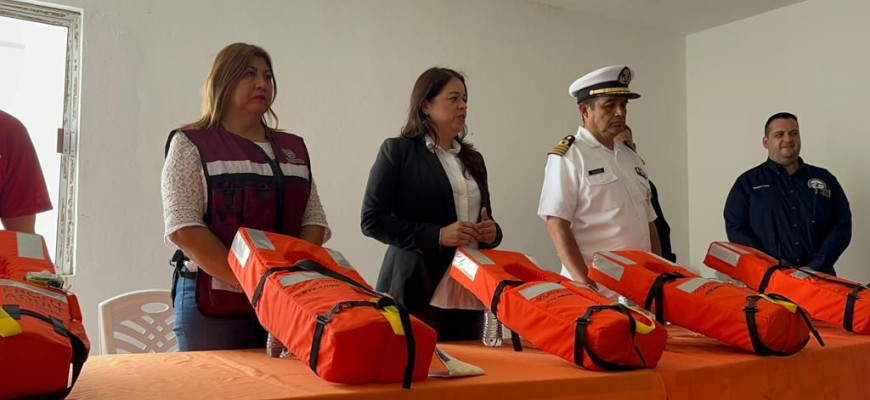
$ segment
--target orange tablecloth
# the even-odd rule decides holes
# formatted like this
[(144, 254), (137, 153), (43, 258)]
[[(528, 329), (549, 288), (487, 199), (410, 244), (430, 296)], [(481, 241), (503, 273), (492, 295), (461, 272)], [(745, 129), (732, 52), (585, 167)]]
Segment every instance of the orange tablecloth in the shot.
[(665, 353), (655, 370), (663, 379), (669, 400), (692, 399), (847, 399), (851, 400), (870, 399), (870, 336), (860, 336), (817, 321), (816, 325), (827, 346), (821, 348), (813, 338), (805, 349), (794, 355), (786, 357), (760, 357), (675, 326), (669, 326), (669, 338)]
[(870, 338), (850, 334), (832, 327), (820, 327), (828, 346), (822, 349), (814, 343), (792, 357), (759, 357), (671, 325), (671, 334), (665, 354), (656, 369), (618, 373), (591, 372), (576, 367), (561, 359), (534, 349), (515, 354), (509, 346), (496, 349), (485, 348), (475, 343), (441, 344), (442, 348), (455, 357), (487, 369), (487, 375), (449, 380), (432, 378), (414, 384), (410, 391), (402, 390), (399, 384), (350, 386), (332, 384), (319, 379), (302, 363), (295, 359), (270, 359), (261, 351), (220, 351), (156, 354), (95, 356), (88, 360), (70, 399), (125, 399), (148, 398), (177, 399), (293, 399), (306, 398), (333, 399), (445, 399), (452, 400), (489, 398), (502, 399), (761, 399), (794, 399), (807, 398), (870, 399)]

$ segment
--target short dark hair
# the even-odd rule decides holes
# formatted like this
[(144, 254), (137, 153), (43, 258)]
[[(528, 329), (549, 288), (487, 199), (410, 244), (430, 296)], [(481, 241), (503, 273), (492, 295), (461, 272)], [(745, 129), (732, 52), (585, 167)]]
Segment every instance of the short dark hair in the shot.
[(588, 97), (578, 102), (578, 104), (586, 104), (590, 109), (594, 109), (596, 102), (596, 100), (600, 97), (598, 96), (594, 96), (592, 97)]
[(764, 129), (764, 136), (768, 138), (769, 132), (769, 127), (771, 123), (775, 120), (780, 119), (793, 119), (797, 124), (798, 120), (797, 115), (787, 112), (778, 112), (768, 118), (765, 124)]
[[(596, 100), (599, 96), (595, 96), (591, 97), (588, 97), (580, 101), (578, 101), (578, 108), (580, 104), (586, 104), (589, 109), (593, 109), (595, 108)], [(581, 114), (582, 120), (585, 127), (585, 117)]]

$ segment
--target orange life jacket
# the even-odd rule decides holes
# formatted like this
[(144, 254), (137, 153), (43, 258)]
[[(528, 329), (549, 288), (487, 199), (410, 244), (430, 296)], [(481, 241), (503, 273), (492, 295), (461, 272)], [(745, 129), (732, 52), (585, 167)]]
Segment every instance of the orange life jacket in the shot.
[[(50, 398), (63, 398), (68, 394), (78, 377), (82, 367), (87, 358), (90, 345), (81, 321), (81, 311), (76, 298), (72, 293), (27, 281), (25, 277), (28, 272), (38, 273), (44, 271), (54, 274), (54, 268), (41, 236), (0, 230), (0, 309), (0, 398), (13, 398), (35, 396)], [(72, 383), (68, 386), (70, 371), (72, 369)]]
[(800, 350), (808, 343), (810, 330), (822, 342), (805, 312), (796, 305), (778, 295), (761, 295), (751, 290), (700, 276), (652, 253), (636, 250), (623, 250), (595, 253), (589, 273), (590, 278), (655, 312), (657, 321), (664, 323), (666, 319), (675, 324), (735, 346), (764, 355), (790, 355)]
[(728, 242), (712, 242), (704, 261), (706, 265), (731, 277), (762, 293), (773, 292), (781, 294), (793, 300), (807, 311), (813, 318), (840, 325), (846, 330), (861, 334), (870, 334), (870, 286), (816, 271), (809, 268), (783, 265), (768, 255), (750, 247)]
[[(540, 268), (524, 255), (516, 252), (458, 248), (449, 272), (451, 277), (468, 289), (492, 311), (505, 326), (527, 339), (537, 347), (590, 370), (622, 370), (655, 367), (662, 354), (667, 337), (666, 329), (642, 313), (620, 304), (614, 304), (589, 287)], [(514, 348), (520, 350), (518, 337), (514, 336)]]
[(320, 377), (331, 382), (350, 384), (402, 382), (404, 387), (409, 388), (412, 381), (421, 381), (427, 377), (437, 337), (433, 329), (411, 315), (388, 295), (374, 291), (340, 254), (293, 237), (251, 229), (241, 228), (232, 243), (228, 262), (255, 310), (261, 324)]

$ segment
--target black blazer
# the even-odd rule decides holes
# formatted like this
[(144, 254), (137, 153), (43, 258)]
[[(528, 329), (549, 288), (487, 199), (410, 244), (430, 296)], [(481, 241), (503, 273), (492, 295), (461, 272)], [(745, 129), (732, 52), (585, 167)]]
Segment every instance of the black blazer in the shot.
[[(441, 247), (438, 243), (439, 229), (457, 221), (452, 189), (446, 173), (436, 155), (427, 148), (422, 138), (411, 139), (399, 137), (387, 139), (383, 142), (369, 176), (362, 207), (361, 226), (363, 234), (389, 245), (384, 258), (377, 282), (377, 290), (389, 293), (411, 310), (420, 310), (428, 305), (436, 287), (452, 260), (456, 247)], [(485, 169), (483, 180), (476, 180), (481, 192), (481, 207), (486, 207), (492, 220), (492, 213)], [(502, 241), (502, 229), (496, 224), (497, 230), (496, 241), (492, 244), (477, 243), (480, 248), (494, 248)]]

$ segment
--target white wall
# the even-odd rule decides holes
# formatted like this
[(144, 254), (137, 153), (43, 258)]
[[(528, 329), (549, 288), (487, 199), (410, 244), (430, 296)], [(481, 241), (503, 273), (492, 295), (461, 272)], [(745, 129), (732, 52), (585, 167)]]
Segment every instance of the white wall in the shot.
[(502, 0), (454, 1), (165, 1), (62, 0), (64, 4), (84, 9), (84, 37), (77, 273), (72, 283), (81, 300), (89, 332), (96, 343), (96, 305), (100, 300), (134, 289), (170, 286), (169, 249), (162, 244), (163, 228), (159, 181), (166, 135), (172, 128), (198, 117), (201, 85), (216, 53), (225, 45), (238, 40), (262, 45), (271, 52), (279, 85), (277, 108), (282, 127), (305, 137), (313, 159), (314, 174), (334, 234), (329, 246), (341, 250), (371, 283), (375, 281), (385, 246), (361, 235), (359, 227), (360, 204), (369, 169), (383, 138), (398, 135), (414, 80), (426, 68), (437, 65), (461, 68), (468, 76), (471, 139), (487, 158), (494, 214), (506, 233), (502, 248), (525, 251), (551, 266), (559, 265), (541, 220), (535, 215), (547, 151), (563, 136), (575, 132), (579, 118), (566, 86), (580, 75), (605, 64), (628, 63), (637, 70), (633, 88), (645, 96), (631, 105), (630, 121), (674, 230), (675, 250), (683, 257), (688, 249), (684, 38), (625, 26), (532, 3)]
[(868, 237), (870, 217), (865, 211), (870, 203), (870, 188), (867, 183), (867, 150), (870, 145), (864, 116), (870, 84), (864, 72), (870, 63), (866, 40), (870, 33), (865, 17), (870, 14), (870, 3), (862, 0), (811, 0), (717, 28), (687, 36), (687, 95), (689, 186), (689, 230), (692, 261), (699, 265), (711, 240), (725, 240), (723, 208), (728, 191), (739, 174), (765, 160), (767, 152), (762, 148), (763, 125), (768, 117), (778, 111), (789, 111), (798, 115), (802, 136), (802, 156), (806, 162), (827, 168), (838, 178), (849, 198), (853, 215), (853, 236), (851, 244), (836, 266), (840, 275), (863, 282), (870, 281)]

